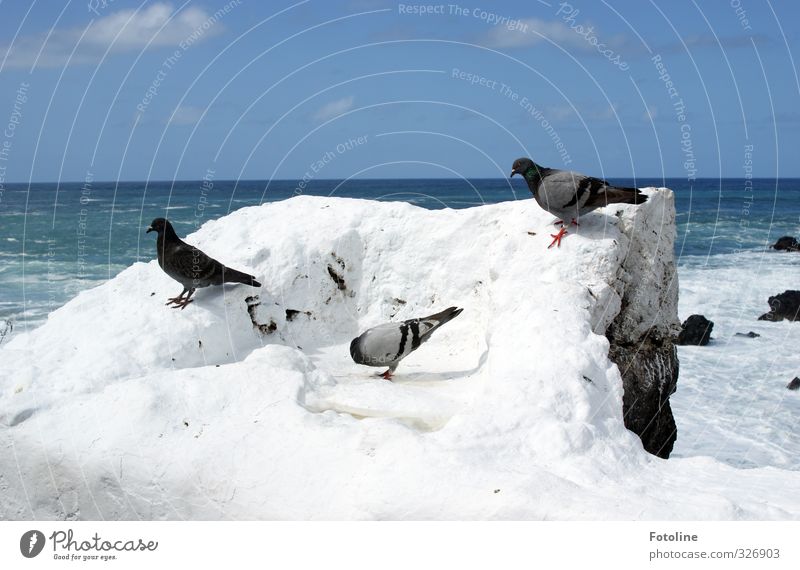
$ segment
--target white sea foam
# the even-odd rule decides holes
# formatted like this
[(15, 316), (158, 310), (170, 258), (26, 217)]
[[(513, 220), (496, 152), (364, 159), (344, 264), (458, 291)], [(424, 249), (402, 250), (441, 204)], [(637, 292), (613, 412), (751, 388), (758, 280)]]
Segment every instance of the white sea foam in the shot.
[[(683, 258), (679, 269), (680, 285), (679, 315), (683, 320), (691, 314), (702, 314), (715, 323), (710, 344), (704, 347), (679, 347), (680, 375), (677, 392), (670, 398), (678, 426), (678, 438), (674, 452), (676, 456), (708, 455), (738, 467), (773, 466), (798, 470), (800, 466), (800, 435), (796, 428), (800, 410), (800, 393), (787, 390), (785, 385), (799, 373), (797, 350), (800, 339), (800, 322), (770, 322), (757, 320), (758, 316), (768, 311), (767, 297), (798, 287), (800, 254), (768, 251), (704, 257)], [(750, 331), (760, 334), (758, 338), (736, 337), (735, 333), (746, 333)]]

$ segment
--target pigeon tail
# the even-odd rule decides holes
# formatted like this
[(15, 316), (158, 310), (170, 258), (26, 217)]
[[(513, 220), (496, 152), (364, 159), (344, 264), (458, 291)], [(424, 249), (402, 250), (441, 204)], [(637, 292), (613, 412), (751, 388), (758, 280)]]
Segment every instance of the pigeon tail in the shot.
[(226, 267), (223, 268), (223, 282), (230, 283), (240, 283), (255, 287), (261, 287), (261, 283), (257, 281), (255, 277), (240, 271)]
[(437, 313), (419, 320), (428, 321), (432, 320), (438, 322), (434, 328), (440, 327), (459, 315), (463, 310), (463, 308), (459, 308), (454, 306)]
[(605, 191), (606, 203), (611, 204), (615, 203), (632, 204), (641, 204), (647, 201), (647, 196), (637, 188), (630, 188), (610, 187)]

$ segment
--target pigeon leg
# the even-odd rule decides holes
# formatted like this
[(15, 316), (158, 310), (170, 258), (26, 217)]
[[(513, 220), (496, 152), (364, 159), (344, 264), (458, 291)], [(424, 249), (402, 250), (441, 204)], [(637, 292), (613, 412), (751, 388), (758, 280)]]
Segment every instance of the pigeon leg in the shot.
[(184, 288), (178, 297), (169, 298), (167, 303), (165, 303), (165, 305), (169, 305), (174, 304), (179, 305), (182, 301), (184, 296), (188, 290), (188, 289)]
[(386, 380), (392, 381), (392, 371), (391, 369), (387, 369), (386, 371), (379, 375)]
[[(553, 222), (553, 225), (558, 226), (563, 226), (564, 222), (563, 220), (559, 219), (558, 219)], [(573, 220), (574, 222), (574, 219)]]
[(553, 240), (548, 247), (548, 249), (553, 247), (553, 244), (560, 248), (560, 244), (563, 237), (568, 233), (566, 229), (562, 227), (557, 234), (550, 234)]
[(580, 225), (576, 220), (577, 219), (573, 218), (572, 217), (571, 224), (576, 226), (577, 227), (581, 226)]
[(189, 291), (189, 292), (187, 296), (184, 300), (181, 305), (181, 310), (185, 309), (186, 306), (194, 300), (191, 298), (194, 293), (196, 289), (192, 287)]

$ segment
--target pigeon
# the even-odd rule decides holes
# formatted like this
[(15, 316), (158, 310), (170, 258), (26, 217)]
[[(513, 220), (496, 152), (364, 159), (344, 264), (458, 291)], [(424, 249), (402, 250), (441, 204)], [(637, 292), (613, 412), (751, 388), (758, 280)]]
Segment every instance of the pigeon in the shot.
[(157, 246), (158, 263), (165, 273), (183, 285), (183, 290), (179, 296), (168, 299), (167, 305), (175, 305), (171, 308), (184, 308), (193, 301), (191, 298), (197, 288), (226, 283), (241, 283), (255, 287), (261, 287), (260, 283), (252, 276), (228, 267), (210, 257), (198, 249), (184, 242), (179, 238), (170, 222), (163, 218), (155, 218), (147, 229), (147, 233), (154, 231), (158, 232)]
[(528, 158), (519, 158), (513, 164), (510, 178), (519, 173), (524, 177), (532, 194), (540, 206), (557, 217), (556, 225), (562, 225), (558, 234), (551, 234), (553, 240), (548, 249), (555, 245), (560, 246), (561, 240), (568, 232), (564, 226), (567, 219), (571, 219), (571, 223), (577, 226), (579, 217), (595, 209), (614, 203), (643, 204), (648, 197), (636, 188), (615, 187), (605, 180), (587, 176), (575, 172), (546, 168), (538, 165)]
[(412, 319), (397, 323), (386, 323), (369, 329), (353, 340), (350, 346), (350, 355), (356, 363), (374, 367), (388, 366), (388, 370), (380, 374), (385, 379), (390, 380), (400, 361), (410, 354), (429, 338), (434, 331), (460, 314), (463, 308), (451, 307), (438, 313), (422, 318)]

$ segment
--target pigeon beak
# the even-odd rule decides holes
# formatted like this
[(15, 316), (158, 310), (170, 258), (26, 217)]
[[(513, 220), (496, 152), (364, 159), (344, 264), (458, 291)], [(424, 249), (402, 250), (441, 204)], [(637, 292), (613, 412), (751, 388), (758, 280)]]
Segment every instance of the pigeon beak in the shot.
[(150, 233), (151, 232), (155, 230), (150, 226), (149, 226), (146, 231), (146, 233)]
[(514, 176), (515, 174), (519, 174), (518, 173), (517, 171), (512, 169), (510, 176), (510, 178)]

